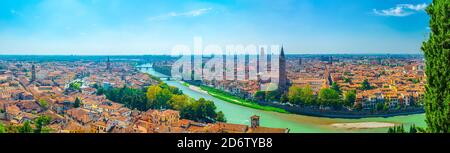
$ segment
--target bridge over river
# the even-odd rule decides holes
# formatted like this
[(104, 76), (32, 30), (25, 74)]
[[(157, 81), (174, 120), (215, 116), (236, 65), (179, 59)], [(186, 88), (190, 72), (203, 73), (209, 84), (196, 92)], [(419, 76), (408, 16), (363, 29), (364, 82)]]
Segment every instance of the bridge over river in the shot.
[[(137, 70), (144, 72), (154, 71), (153, 66), (153, 64), (149, 63), (151, 64), (148, 64), (137, 66), (136, 67)], [(166, 81), (175, 80), (172, 77), (159, 73), (158, 74), (150, 73), (151, 74), (154, 76), (158, 77), (159, 78), (164, 81)]]

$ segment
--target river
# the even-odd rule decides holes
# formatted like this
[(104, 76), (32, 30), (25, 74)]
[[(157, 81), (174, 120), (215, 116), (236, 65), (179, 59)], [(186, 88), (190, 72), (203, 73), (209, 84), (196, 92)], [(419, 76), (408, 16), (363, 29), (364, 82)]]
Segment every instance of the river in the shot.
[[(385, 133), (388, 129), (387, 127), (379, 128), (359, 128), (337, 127), (332, 125), (342, 123), (390, 123), (398, 125), (403, 124), (408, 131), (410, 125), (414, 125), (421, 127), (426, 127), (425, 118), (425, 114), (419, 114), (381, 118), (383, 117), (373, 118), (348, 119), (317, 117), (294, 114), (288, 114), (254, 109), (234, 104), (218, 99), (207, 94), (206, 93), (197, 91), (185, 86), (179, 81), (163, 81), (169, 85), (174, 86), (182, 90), (184, 94), (196, 99), (202, 98), (213, 101), (217, 107), (217, 111), (223, 111), (228, 123), (244, 124), (248, 125), (250, 124), (249, 120), (251, 115), (256, 115), (260, 116), (260, 126), (283, 128), (289, 128), (291, 133), (381, 133)], [(141, 72), (145, 72), (157, 77), (164, 77), (166, 76), (151, 69), (144, 70)]]

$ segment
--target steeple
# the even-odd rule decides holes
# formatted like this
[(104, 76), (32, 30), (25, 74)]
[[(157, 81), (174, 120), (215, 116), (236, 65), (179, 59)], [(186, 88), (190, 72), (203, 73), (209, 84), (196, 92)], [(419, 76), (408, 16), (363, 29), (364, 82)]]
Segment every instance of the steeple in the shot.
[(31, 82), (37, 81), (36, 80), (36, 67), (34, 63), (32, 66), (32, 75)]
[(284, 49), (284, 48), (282, 44), (279, 60), (279, 80), (278, 89), (283, 93), (287, 91), (287, 82), (286, 67), (286, 63)]
[(107, 60), (107, 65), (106, 69), (110, 71), (111, 69), (110, 59), (108, 55)]

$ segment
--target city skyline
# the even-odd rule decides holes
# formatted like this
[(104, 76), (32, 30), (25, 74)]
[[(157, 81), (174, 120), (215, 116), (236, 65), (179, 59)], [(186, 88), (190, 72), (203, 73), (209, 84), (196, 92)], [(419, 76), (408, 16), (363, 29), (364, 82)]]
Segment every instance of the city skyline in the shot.
[(43, 0), (41, 1), (2, 1), (0, 7), (0, 55), (132, 55), (169, 54), (172, 47), (180, 44), (192, 46), (194, 37), (198, 36), (203, 37), (205, 45), (216, 44), (220, 46), (225, 46), (229, 44), (243, 45), (256, 44), (284, 44), (287, 54), (421, 54), (420, 46), (427, 36), (428, 30), (428, 18), (424, 10), (430, 0), (396, 1), (390, 1), (380, 4), (373, 0), (336, 2), (327, 0), (313, 1), (219, 1), (212, 2), (198, 1), (126, 1), (116, 0), (112, 1), (94, 0), (75, 1), (71, 0), (61, 1)]

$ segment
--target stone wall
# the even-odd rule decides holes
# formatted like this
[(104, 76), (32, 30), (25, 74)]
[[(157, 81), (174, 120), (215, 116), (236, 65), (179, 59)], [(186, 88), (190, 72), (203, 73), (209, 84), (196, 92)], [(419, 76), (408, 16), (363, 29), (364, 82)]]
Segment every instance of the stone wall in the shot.
[(284, 105), (276, 103), (267, 102), (263, 102), (259, 104), (266, 105), (276, 107), (284, 109), (289, 112), (302, 115), (315, 116), (321, 117), (340, 118), (355, 118), (378, 117), (389, 117), (393, 116), (404, 115), (417, 114), (424, 113), (424, 109), (421, 107), (413, 107), (404, 109), (396, 110), (382, 111), (384, 112), (374, 111), (361, 111), (339, 110), (327, 110), (319, 109), (316, 107), (310, 107), (292, 106)]

